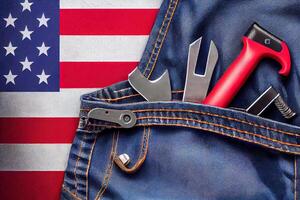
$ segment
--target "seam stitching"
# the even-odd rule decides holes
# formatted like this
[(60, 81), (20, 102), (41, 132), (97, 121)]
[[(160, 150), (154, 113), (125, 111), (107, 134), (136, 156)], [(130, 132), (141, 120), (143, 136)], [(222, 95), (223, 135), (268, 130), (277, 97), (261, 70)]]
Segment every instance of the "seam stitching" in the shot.
[(142, 147), (140, 154), (139, 158), (140, 157), (141, 158), (145, 155), (148, 150), (149, 145), (149, 141), (151, 132), (151, 128), (149, 126), (148, 129), (147, 134), (144, 135)]
[[(156, 56), (157, 53), (154, 51), (157, 51), (157, 48), (161, 35), (165, 33), (165, 31), (163, 31), (164, 24), (166, 23), (167, 17), (170, 11), (171, 3), (172, 5), (172, 0), (169, 3), (166, 13), (165, 12), (164, 18), (161, 25), (156, 38), (154, 43), (153, 46), (150, 57), (149, 58), (143, 73), (145, 76), (147, 71), (153, 56)], [(148, 78), (150, 77), (148, 76), (147, 76)]]
[(144, 154), (144, 152), (146, 144), (145, 142), (149, 141), (148, 140), (148, 136), (150, 127), (147, 127), (147, 131), (146, 132), (146, 127), (144, 127), (143, 135), (140, 147), (140, 150), (139, 155), (137, 161), (140, 161)]
[[(137, 93), (138, 94), (132, 94), (125, 96), (118, 97), (114, 98), (96, 98), (102, 101), (112, 102), (125, 99), (132, 97), (138, 96), (142, 96), (141, 95)], [(177, 93), (183, 93), (183, 90), (173, 90), (175, 91), (171, 91), (171, 92), (176, 94)], [(122, 93), (119, 91), (115, 91), (115, 93)]]
[(148, 70), (149, 65), (151, 60), (152, 60), (153, 55), (156, 54), (155, 51), (158, 48), (156, 47), (160, 36), (162, 35), (160, 34), (165, 34), (162, 31), (162, 29), (165, 23), (167, 15), (168, 15), (172, 0), (169, 3), (167, 10), (167, 11), (164, 16), (164, 18), (161, 25), (156, 38), (154, 43), (153, 48), (151, 52), (151, 54), (149, 58), (143, 73), (145, 75), (147, 70)]
[(111, 152), (110, 153), (108, 166), (106, 168), (105, 173), (103, 178), (101, 187), (98, 192), (95, 198), (96, 200), (101, 199), (103, 195), (107, 188), (109, 180), (110, 180), (112, 173), (113, 166), (114, 162), (113, 161), (115, 156), (118, 143), (119, 133), (119, 131), (116, 135), (116, 132), (114, 132), (112, 142)]
[(143, 136), (141, 142), (141, 144), (139, 150), (139, 155), (137, 159), (137, 160), (133, 166), (129, 168), (122, 163), (118, 157), (117, 156), (114, 160), (117, 165), (123, 172), (131, 174), (135, 173), (141, 167), (145, 160), (146, 160), (149, 143), (149, 139), (151, 131), (151, 127), (147, 127), (147, 132), (146, 130), (146, 126), (144, 126)]
[(300, 135), (299, 135), (295, 133), (284, 131), (279, 129), (273, 128), (266, 126), (258, 124), (245, 120), (241, 120), (236, 118), (230, 117), (223, 115), (216, 114), (208, 112), (198, 111), (193, 110), (177, 109), (144, 109), (140, 110), (132, 110), (132, 112), (154, 112), (158, 111), (163, 112), (186, 112), (198, 114), (207, 115), (215, 117), (218, 117), (230, 120), (230, 121), (234, 121), (254, 126), (261, 128), (265, 128), (264, 129), (273, 131), (289, 135), (293, 136), (300, 137)]
[(83, 138), (80, 143), (79, 151), (76, 161), (74, 171), (73, 170), (75, 181), (75, 195), (77, 196), (78, 179), (77, 176), (77, 170), (79, 162), (82, 152), (82, 146), (86, 136), (85, 132), (83, 135)]
[(150, 128), (151, 127), (147, 127), (147, 131), (146, 132), (146, 127), (144, 127), (144, 131), (140, 147), (140, 153), (139, 151), (138, 161), (140, 161), (142, 157), (143, 157), (145, 153), (145, 149), (146, 149), (148, 145), (147, 144), (149, 138)]
[(294, 160), (294, 200), (297, 200), (297, 159), (295, 155)]
[(171, 11), (171, 15), (169, 19), (168, 19), (169, 21), (167, 25), (166, 30), (164, 32), (162, 40), (160, 43), (160, 45), (158, 49), (156, 54), (155, 55), (155, 59), (153, 63), (152, 67), (147, 77), (149, 80), (150, 75), (151, 77), (152, 72), (154, 69), (156, 65), (157, 60), (160, 53), (160, 51), (163, 45), (167, 34), (172, 20), (177, 6), (178, 0), (176, 0), (174, 3), (173, 10)]
[(202, 127), (196, 127), (188, 125), (180, 124), (162, 124), (149, 123), (145, 124), (140, 124), (136, 126), (175, 126), (191, 128), (208, 131), (216, 133), (222, 135), (227, 136), (232, 138), (236, 138), (241, 140), (244, 141), (251, 143), (257, 144), (262, 146), (267, 147), (271, 149), (277, 150), (281, 152), (290, 153), (297, 154), (295, 155), (300, 155), (300, 152), (285, 150), (279, 147), (277, 147), (271, 146), (267, 144), (261, 143), (260, 142), (248, 139), (239, 136), (228, 134), (228, 133), (216, 130)]
[[(243, 140), (257, 144), (261, 144), (261, 145), (269, 147), (275, 149), (285, 152), (291, 153), (300, 154), (300, 151), (299, 153), (296, 151), (283, 150), (282, 148), (270, 146), (260, 142), (252, 140), (247, 140), (242, 137), (238, 137), (227, 133), (221, 132), (211, 128), (207, 128), (195, 126), (180, 124), (166, 124), (148, 123), (141, 123), (136, 125), (137, 126), (145, 126), (149, 125), (158, 126), (180, 126), (192, 128), (209, 131), (217, 133), (222, 133), (220, 134), (225, 135), (231, 137), (238, 138), (242, 140)], [(104, 125), (92, 124), (90, 125), (97, 126), (106, 126), (108, 125)], [(243, 133), (245, 131), (237, 129), (235, 129), (239, 132)], [(117, 126), (109, 126), (112, 128), (120, 128)], [(230, 127), (224, 126), (225, 128), (230, 130), (232, 128)], [(219, 124), (211, 123), (212, 126), (217, 125)], [(267, 138), (266, 140), (272, 141)], [(289, 145), (292, 146), (293, 146), (293, 144)], [(204, 122), (208, 123), (205, 121), (204, 121)]]
[(218, 127), (224, 128), (229, 130), (238, 132), (250, 135), (274, 142), (276, 142), (285, 145), (297, 147), (300, 147), (300, 145), (298, 144), (287, 142), (286, 142), (279, 140), (273, 139), (269, 137), (244, 130), (242, 130), (235, 128), (231, 127), (216, 123), (214, 123), (206, 121), (189, 118), (173, 117), (164, 117), (146, 116), (148, 117), (144, 117), (136, 118), (139, 120), (149, 119), (153, 119), (172, 120), (182, 120), (194, 122), (211, 125)]
[(63, 185), (62, 189), (71, 195), (74, 199), (78, 200), (82, 200), (74, 193), (73, 193), (70, 191), (64, 186)]
[(96, 141), (97, 141), (98, 135), (97, 135), (94, 140), (92, 144), (92, 145), (89, 155), (87, 167), (85, 175), (86, 177), (86, 198), (87, 200), (89, 195), (88, 192), (88, 186), (89, 188), (88, 179), (88, 175), (90, 167), (91, 161), (92, 156)]
[[(285, 131), (267, 126), (262, 125), (252, 122), (245, 120), (241, 120), (236, 118), (230, 117), (223, 115), (216, 114), (208, 112), (198, 111), (193, 110), (177, 109), (145, 109), (141, 110), (133, 110), (131, 111), (135, 113), (140, 112), (153, 112), (157, 111), (164, 112), (185, 112), (199, 114), (206, 115), (214, 117), (218, 117), (230, 120), (230, 121), (234, 121), (257, 127), (262, 128), (284, 134), (297, 137), (300, 137), (300, 135), (296, 133), (290, 132)], [(89, 112), (91, 109), (80, 109), (83, 111)], [(112, 127), (120, 128), (119, 126), (109, 126)], [(96, 125), (94, 124), (89, 124), (92, 125)], [(101, 125), (104, 126), (106, 125)], [(101, 126), (100, 124), (99, 126)]]

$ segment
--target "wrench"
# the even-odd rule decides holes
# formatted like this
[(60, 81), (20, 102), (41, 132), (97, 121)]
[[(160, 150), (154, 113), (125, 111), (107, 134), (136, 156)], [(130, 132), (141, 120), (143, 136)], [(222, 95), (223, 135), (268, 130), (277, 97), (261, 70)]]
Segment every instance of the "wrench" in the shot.
[(213, 41), (210, 42), (210, 44), (208, 56), (206, 64), (205, 72), (203, 75), (195, 73), (196, 66), (202, 39), (202, 37), (200, 37), (189, 45), (189, 49), (187, 65), (187, 71), (184, 92), (183, 97), (183, 101), (188, 102), (202, 102), (202, 101), (206, 96), (211, 78), (218, 59), (218, 52), (216, 47)]

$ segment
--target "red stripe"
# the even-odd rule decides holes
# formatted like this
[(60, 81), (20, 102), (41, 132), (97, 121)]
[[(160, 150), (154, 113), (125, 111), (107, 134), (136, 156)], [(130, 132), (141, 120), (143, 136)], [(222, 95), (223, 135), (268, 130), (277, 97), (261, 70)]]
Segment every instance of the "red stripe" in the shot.
[(63, 35), (149, 35), (155, 19), (159, 9), (60, 9), (60, 34)]
[(56, 200), (60, 199), (60, 195), (61, 187), (63, 182), (63, 178), (64, 172), (56, 172), (48, 171), (46, 172), (0, 172), (0, 181), (1, 179), (0, 188), (0, 193), (1, 199), (8, 199), (37, 200), (43, 199), (44, 200)]
[(72, 143), (78, 123), (78, 118), (0, 118), (0, 143)]
[(134, 62), (60, 62), (60, 88), (98, 88), (107, 86), (115, 83), (121, 81), (128, 79), (128, 74), (136, 67), (138, 63)]

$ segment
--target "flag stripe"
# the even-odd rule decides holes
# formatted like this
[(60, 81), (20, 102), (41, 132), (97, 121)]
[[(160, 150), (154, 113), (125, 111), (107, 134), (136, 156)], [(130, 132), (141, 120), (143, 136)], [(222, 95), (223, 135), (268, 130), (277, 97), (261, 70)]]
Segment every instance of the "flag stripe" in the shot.
[(60, 88), (95, 88), (104, 87), (120, 81), (126, 80), (128, 78), (128, 74), (137, 66), (138, 62), (60, 62)]
[(0, 174), (1, 185), (0, 189), (1, 199), (31, 199), (29, 200), (35, 199), (52, 200), (56, 199), (60, 199), (61, 186), (63, 182), (63, 178), (64, 172), (62, 171), (56, 172), (58, 171), (54, 171), (40, 172), (41, 171), (33, 172), (35, 171), (27, 172), (12, 172), (2, 171)]
[(79, 8), (93, 9), (94, 8), (109, 8), (107, 9), (114, 8), (125, 8), (123, 9), (132, 8), (139, 8), (137, 9), (144, 8), (159, 8), (162, 2), (162, 0), (112, 0), (64, 0), (60, 0), (60, 8), (64, 9)]
[(139, 61), (141, 57), (145, 47), (148, 37), (149, 36), (60, 36), (60, 62), (70, 62), (74, 61), (79, 62), (124, 62), (128, 61), (130, 62), (135, 61)]
[(71, 144), (0, 144), (0, 171), (64, 171), (66, 167)]
[(0, 118), (0, 143), (72, 143), (78, 123), (79, 118)]
[(60, 34), (63, 35), (149, 35), (155, 18), (158, 11), (157, 9), (87, 9), (61, 9), (60, 12)]
[(60, 54), (60, 92), (26, 92), (22, 93), (12, 92), (0, 92), (0, 150), (0, 177), (3, 183), (0, 188), (1, 198), (6, 199), (59, 199), (63, 177), (71, 144), (78, 124), (78, 116), (80, 104), (80, 95), (114, 83), (126, 79), (128, 74), (138, 63), (141, 57), (154, 21), (162, 1), (163, 0), (60, 0)]
[(1, 107), (0, 117), (63, 117), (78, 117), (79, 113), (80, 105), (80, 95), (94, 91), (96, 89), (61, 89), (60, 92), (32, 92), (24, 93), (14, 92), (0, 92), (0, 109)]

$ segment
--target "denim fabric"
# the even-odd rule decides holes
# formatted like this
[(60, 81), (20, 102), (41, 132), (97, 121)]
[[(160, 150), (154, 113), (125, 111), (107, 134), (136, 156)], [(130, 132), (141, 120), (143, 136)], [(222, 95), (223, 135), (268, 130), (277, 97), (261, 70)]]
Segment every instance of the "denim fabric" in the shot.
[[(145, 76), (151, 80), (161, 76), (165, 68), (169, 70), (172, 88), (172, 102), (147, 102), (125, 81), (100, 90), (81, 96), (80, 123), (71, 150), (61, 195), (62, 199), (193, 199), (218, 200), (247, 199), (300, 199), (300, 113), (299, 75), (300, 61), (296, 55), (300, 55), (299, 36), (300, 25), (299, 20), (300, 4), (298, 0), (291, 1), (274, 0), (258, 1), (165, 0), (162, 5), (142, 58), (138, 67)], [(292, 68), (290, 76), (284, 79), (278, 75), (279, 64), (267, 58), (261, 62), (229, 107), (225, 109), (199, 104), (182, 102), (182, 97), (185, 79), (186, 65), (189, 44), (202, 35), (204, 38), (201, 50), (208, 50), (210, 39), (216, 43), (219, 53), (219, 60), (214, 73), (210, 89), (242, 49), (241, 37), (254, 20), (286, 41), (290, 48), (292, 60)], [(270, 109), (262, 118), (234, 109), (246, 107), (271, 84), (275, 87), (288, 103), (299, 114), (292, 120), (285, 120), (276, 109)], [(137, 119), (135, 126), (126, 130), (115, 123), (97, 120), (87, 120), (87, 113), (94, 108), (102, 108), (132, 111)], [(125, 152), (131, 159), (129, 166), (119, 166), (116, 158)], [(205, 52), (199, 55), (198, 72), (204, 71), (200, 67), (205, 65)]]

